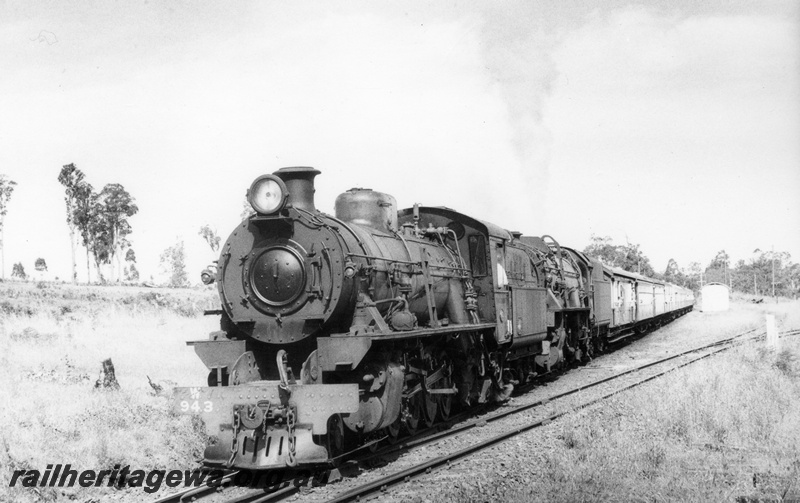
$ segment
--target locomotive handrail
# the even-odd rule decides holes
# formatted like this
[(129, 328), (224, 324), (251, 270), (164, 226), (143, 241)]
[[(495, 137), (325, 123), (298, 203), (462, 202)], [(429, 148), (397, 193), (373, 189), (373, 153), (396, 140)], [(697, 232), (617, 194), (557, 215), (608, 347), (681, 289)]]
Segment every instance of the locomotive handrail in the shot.
[[(414, 266), (423, 267), (423, 265), (421, 261), (416, 262), (370, 255), (349, 252), (345, 254), (348, 257), (357, 257), (384, 261), (388, 263), (397, 263)], [(444, 269), (467, 273), (470, 271), (466, 268), (460, 267), (455, 267), (436, 264), (428, 264), (429, 269), (430, 268)], [(418, 274), (422, 271), (413, 271), (414, 274)]]
[[(578, 273), (569, 271), (563, 271), (563, 275), (570, 276), (568, 277), (578, 278), (582, 276)], [(556, 271), (560, 271), (561, 269), (554, 267), (545, 266), (543, 269), (546, 271), (551, 272)]]
[[(459, 246), (456, 232), (452, 229), (448, 228), (448, 232), (452, 234), (453, 236), (454, 241), (457, 254), (459, 260), (459, 264), (460, 264), (462, 268), (466, 269), (466, 265), (463, 259), (463, 257), (460, 251), (460, 246)], [(445, 246), (447, 246), (444, 242)]]
[(469, 272), (469, 270), (465, 268), (448, 266), (435, 264), (429, 264), (429, 268), (447, 269), (450, 270), (462, 272)]
[(352, 252), (349, 252), (345, 255), (348, 257), (356, 257), (369, 259), (376, 260), (380, 260), (391, 263), (400, 263), (410, 265), (421, 265), (421, 262), (416, 262), (390, 258), (375, 256), (374, 255), (360, 254)]
[(398, 232), (397, 231), (392, 229), (393, 234), (401, 241), (408, 257), (411, 260), (412, 256), (410, 249), (406, 240), (402, 235), (402, 233)]
[[(455, 256), (449, 246), (445, 243), (444, 238), (439, 232), (435, 234), (438, 240), (442, 247), (447, 253), (449, 255), (452, 262), (458, 264)], [(450, 229), (444, 228), (448, 231)], [(457, 245), (457, 240), (456, 243)]]

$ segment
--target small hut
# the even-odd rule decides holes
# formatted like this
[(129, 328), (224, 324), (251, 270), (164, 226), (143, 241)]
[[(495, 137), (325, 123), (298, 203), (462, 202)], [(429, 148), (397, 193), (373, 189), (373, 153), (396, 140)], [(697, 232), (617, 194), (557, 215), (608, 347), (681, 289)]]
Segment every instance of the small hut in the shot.
[(727, 311), (729, 308), (729, 289), (727, 285), (720, 283), (708, 283), (701, 289), (701, 312), (716, 312)]

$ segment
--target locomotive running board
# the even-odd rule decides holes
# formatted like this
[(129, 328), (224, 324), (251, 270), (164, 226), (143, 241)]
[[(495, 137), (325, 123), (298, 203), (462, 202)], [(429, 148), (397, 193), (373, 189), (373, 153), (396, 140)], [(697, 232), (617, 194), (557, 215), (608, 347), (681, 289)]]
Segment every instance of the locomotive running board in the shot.
[(389, 340), (413, 338), (423, 336), (451, 334), (452, 333), (481, 331), (496, 328), (496, 323), (483, 323), (481, 324), (454, 324), (432, 328), (421, 328), (409, 331), (397, 332), (380, 332), (362, 333), (357, 335), (353, 335), (348, 333), (330, 334), (330, 338), (367, 338), (375, 340)]

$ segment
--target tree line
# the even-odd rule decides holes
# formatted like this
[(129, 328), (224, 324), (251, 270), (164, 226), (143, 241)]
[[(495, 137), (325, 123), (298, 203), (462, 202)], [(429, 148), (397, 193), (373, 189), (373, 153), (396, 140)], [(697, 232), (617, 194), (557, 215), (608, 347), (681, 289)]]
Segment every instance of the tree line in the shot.
[(715, 256), (703, 271), (704, 282), (716, 282), (728, 284), (732, 290), (760, 296), (775, 296), (796, 297), (800, 290), (800, 264), (792, 262), (791, 255), (787, 252), (766, 251), (756, 248), (748, 260), (741, 259), (732, 265), (728, 255), (723, 249)]
[(699, 290), (703, 284), (714, 282), (726, 284), (733, 290), (749, 294), (767, 296), (773, 295), (795, 298), (800, 292), (800, 264), (791, 262), (791, 255), (787, 252), (764, 251), (760, 249), (754, 250), (752, 257), (747, 260), (742, 259), (732, 264), (728, 254), (722, 249), (704, 268), (700, 262), (690, 262), (687, 267), (681, 268), (674, 259), (670, 259), (663, 273), (655, 271), (649, 260), (642, 252), (638, 244), (614, 245), (611, 238), (592, 235), (590, 244), (582, 251), (587, 255), (597, 258), (604, 264), (675, 284), (695, 290)]
[(135, 253), (131, 247), (128, 237), (133, 231), (128, 219), (139, 211), (134, 199), (121, 184), (115, 183), (106, 184), (99, 192), (95, 191), (83, 172), (72, 163), (63, 166), (58, 176), (58, 180), (65, 188), (66, 220), (69, 229), (72, 257), (72, 281), (77, 282), (77, 271), (76, 248), (79, 240), (85, 250), (87, 274), (87, 282), (91, 282), (90, 256), (93, 260), (98, 281), (105, 282), (102, 265), (110, 265), (110, 280), (121, 281), (123, 273), (120, 257), (125, 253), (125, 259), (129, 264), (125, 270), (126, 280), (138, 280), (138, 272), (135, 267)]
[[(163, 251), (160, 257), (160, 262), (161, 266), (169, 276), (167, 283), (171, 287), (184, 287), (189, 285), (189, 280), (186, 271), (186, 255), (184, 243), (181, 239), (177, 239), (176, 243)], [(218, 252), (221, 239), (216, 230), (207, 224), (200, 227), (198, 234), (208, 245), (214, 255)]]
[(649, 277), (656, 277), (657, 274), (650, 263), (649, 259), (641, 252), (640, 245), (628, 243), (624, 245), (614, 245), (611, 238), (607, 236), (603, 237), (592, 235), (590, 239), (590, 243), (583, 251), (584, 254), (599, 259), (602, 263), (606, 265), (623, 269), (630, 272), (634, 272)]
[(10, 179), (4, 174), (0, 174), (0, 267), (3, 269), (0, 272), (0, 276), (5, 279), (4, 273), (5, 269), (4, 254), (4, 222), (7, 211), (7, 206), (16, 185), (16, 182)]
[[(5, 217), (7, 213), (8, 204), (13, 193), (17, 183), (4, 174), (0, 174), (0, 276), (4, 281), (5, 277), (4, 244), (4, 227)], [(12, 276), (24, 280), (28, 276), (21, 261), (13, 264), (12, 269)], [(47, 265), (44, 258), (40, 257), (35, 260), (34, 268), (41, 275), (47, 271)]]
[[(69, 228), (72, 257), (72, 281), (77, 282), (76, 250), (79, 245), (84, 248), (87, 268), (87, 282), (91, 282), (91, 262), (94, 266), (98, 282), (115, 281), (139, 281), (139, 273), (136, 267), (136, 255), (129, 240), (132, 229), (128, 219), (139, 212), (135, 200), (121, 184), (109, 183), (97, 193), (82, 171), (72, 164), (63, 165), (57, 180), (65, 187), (66, 222)], [(638, 244), (615, 245), (611, 238), (592, 235), (584, 253), (598, 259), (604, 264), (697, 290), (705, 283), (716, 282), (727, 284), (732, 290), (757, 295), (777, 295), (795, 298), (800, 291), (800, 264), (793, 263), (788, 252), (754, 250), (752, 257), (732, 264), (729, 256), (723, 249), (704, 267), (698, 262), (691, 262), (683, 269), (671, 258), (663, 273), (656, 272)], [(174, 287), (188, 286), (189, 282), (185, 267), (186, 255), (183, 241), (178, 239), (175, 244), (164, 250), (160, 257), (160, 264), (169, 277), (168, 284)], [(17, 183), (0, 173), (0, 270), (4, 280), (4, 223), (8, 204)], [(214, 253), (218, 253), (220, 238), (210, 226), (204, 224), (198, 233)], [(15, 263), (11, 275), (24, 280), (27, 276), (22, 263)], [(40, 274), (47, 270), (45, 258), (36, 259), (35, 268)], [(110, 266), (110, 278), (104, 277), (102, 265)], [(247, 217), (250, 210), (245, 208), (242, 217)], [(123, 268), (121, 262), (122, 255), (127, 265)]]
[[(71, 282), (77, 283), (77, 248), (82, 247), (85, 252), (87, 283), (92, 283), (92, 265), (97, 282), (119, 281), (134, 282), (139, 281), (139, 272), (136, 266), (136, 255), (129, 238), (133, 230), (129, 220), (139, 209), (132, 195), (119, 183), (106, 184), (101, 190), (96, 191), (83, 172), (73, 162), (62, 167), (58, 175), (58, 181), (65, 189), (66, 222), (69, 230), (71, 250)], [(164, 250), (160, 257), (160, 265), (168, 277), (167, 284), (172, 287), (184, 287), (190, 284), (186, 270), (186, 254), (183, 240), (177, 239), (175, 244)], [(0, 279), (5, 279), (4, 224), (9, 202), (17, 184), (5, 174), (0, 174)], [(218, 252), (220, 239), (216, 231), (207, 225), (200, 227), (199, 235), (209, 246), (214, 253)], [(23, 280), (30, 276), (22, 263), (17, 261), (12, 268), (12, 277)], [(48, 268), (44, 257), (38, 257), (33, 266), (41, 279)], [(109, 275), (104, 274), (104, 266), (108, 266)], [(125, 265), (121, 265), (123, 256)]]

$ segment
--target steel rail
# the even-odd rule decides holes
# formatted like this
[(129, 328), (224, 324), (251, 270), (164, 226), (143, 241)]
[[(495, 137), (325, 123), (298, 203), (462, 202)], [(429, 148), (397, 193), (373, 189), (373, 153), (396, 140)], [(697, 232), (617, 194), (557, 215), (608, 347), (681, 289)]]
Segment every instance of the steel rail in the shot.
[[(483, 426), (489, 423), (577, 393), (639, 371), (692, 353), (719, 346), (723, 347), (700, 357), (685, 362), (649, 377), (618, 389), (601, 397), (520, 428), (513, 429), (450, 455), (443, 456), (363, 486), (366, 490), (361, 494), (356, 494), (357, 488), (329, 501), (334, 502), (345, 501), (376, 491), (375, 487), (382, 489), (414, 476), (473, 453), (518, 434), (549, 423), (569, 413), (592, 405), (621, 392), (643, 384), (663, 375), (731, 348), (736, 343), (759, 339), (766, 335), (762, 331), (751, 338), (741, 338), (756, 331), (755, 328), (734, 336), (697, 347), (644, 364), (613, 375), (528, 404), (512, 407), (504, 411), (430, 434), (431, 430), (449, 426), (481, 411), (479, 410), (468, 410), (454, 416), (447, 421), (434, 426), (430, 430), (420, 432), (409, 440), (393, 445), (357, 460), (362, 462), (397, 452), (406, 452), (417, 447), (431, 443), (443, 438), (452, 437), (471, 428)], [(290, 479), (283, 488), (271, 492), (261, 489), (226, 500), (225, 503), (264, 503), (289, 497), (301, 490)], [(239, 470), (223, 476), (220, 485), (193, 487), (160, 498), (152, 503), (169, 503), (175, 501), (193, 501), (232, 482)], [(800, 335), (800, 328), (778, 333), (781, 338)], [(363, 450), (363, 445), (336, 458), (341, 459)], [(525, 392), (531, 390), (523, 388)]]
[[(733, 337), (717, 341), (708, 345), (698, 347), (648, 363), (564, 392), (556, 394), (528, 404), (513, 407), (487, 417), (476, 419), (454, 427), (426, 436), (420, 435), (407, 441), (399, 443), (387, 449), (373, 454), (365, 459), (369, 459), (400, 451), (405, 451), (418, 446), (430, 443), (444, 437), (449, 437), (466, 430), (476, 427), (484, 426), (486, 424), (523, 411), (546, 404), (551, 401), (566, 397), (644, 369), (699, 351), (722, 344), (726, 344), (738, 338), (754, 332), (755, 328)], [(528, 387), (524, 392), (531, 391)]]
[(239, 472), (238, 470), (222, 476), (219, 484), (211, 485), (202, 484), (196, 487), (189, 487), (174, 493), (166, 495), (154, 501), (153, 503), (170, 503), (174, 501), (193, 501), (202, 494), (209, 492), (215, 491), (219, 488), (229, 484)]
[(275, 500), (286, 498), (299, 491), (299, 487), (295, 486), (291, 480), (284, 484), (282, 488), (271, 491), (267, 489), (259, 489), (232, 498), (224, 501), (224, 503), (264, 503)]
[[(480, 419), (463, 426), (424, 439), (426, 444), (443, 436), (450, 436), (467, 429), (545, 404), (552, 400), (564, 397), (652, 366), (660, 364), (691, 353), (713, 348), (717, 348), (706, 354), (679, 364), (593, 399), (571, 408), (520, 427), (516, 427), (450, 454), (444, 455), (363, 485), (330, 499), (327, 503), (338, 503), (357, 499), (379, 491), (385, 491), (390, 487), (450, 464), (454, 461), (463, 458), (525, 432), (548, 424), (568, 414), (596, 404), (627, 390), (637, 387), (686, 366), (732, 348), (738, 343), (761, 338), (765, 334), (759, 333), (751, 338), (741, 338), (758, 330), (752, 329), (743, 333), (651, 362), (560, 394), (503, 412), (484, 419)], [(785, 337), (800, 334), (800, 329), (779, 334)]]

